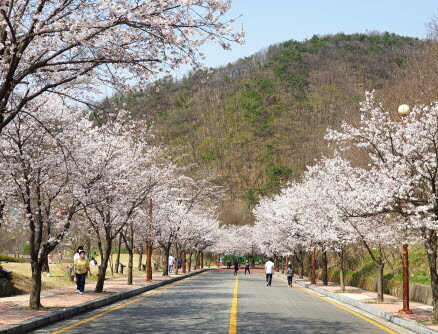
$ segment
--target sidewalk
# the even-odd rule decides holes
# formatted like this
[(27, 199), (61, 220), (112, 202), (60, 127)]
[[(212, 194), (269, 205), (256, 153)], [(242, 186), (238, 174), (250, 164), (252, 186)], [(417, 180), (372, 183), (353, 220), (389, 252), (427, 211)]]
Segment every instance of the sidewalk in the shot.
[[(80, 305), (84, 303), (137, 288), (154, 284), (167, 280), (171, 280), (178, 277), (182, 277), (184, 275), (173, 275), (164, 278), (160, 272), (153, 275), (153, 281), (147, 285), (145, 279), (145, 275), (141, 276), (137, 276), (133, 278), (133, 285), (126, 285), (127, 279), (126, 277), (115, 279), (105, 281), (104, 289), (104, 293), (93, 293), (95, 283), (86, 284), (85, 291), (83, 295), (76, 293), (76, 285), (74, 284), (65, 288), (46, 290), (41, 291), (41, 302), (43, 306), (50, 309), (44, 310), (33, 310), (27, 309), (29, 301), (29, 294), (0, 298), (0, 332), (7, 326), (17, 324), (35, 318), (69, 308)], [(193, 273), (199, 272), (200, 270), (190, 272)]]
[(300, 280), (296, 274), (294, 277), (294, 283), (311, 288), (316, 288), (316, 290), (324, 291), (335, 297), (337, 296), (341, 297), (340, 300), (346, 298), (362, 304), (367, 305), (362, 309), (371, 308), (369, 307), (385, 312), (414, 323), (424, 325), (429, 329), (434, 331), (438, 331), (438, 325), (431, 325), (432, 318), (432, 306), (416, 302), (410, 301), (410, 309), (414, 312), (411, 315), (399, 314), (399, 312), (402, 308), (402, 299), (400, 298), (385, 294), (383, 303), (377, 301), (377, 293), (350, 286), (345, 286), (345, 293), (341, 293), (340, 284), (329, 282), (329, 286), (323, 286), (321, 281), (317, 280), (317, 285), (311, 285), (310, 280), (306, 277)]

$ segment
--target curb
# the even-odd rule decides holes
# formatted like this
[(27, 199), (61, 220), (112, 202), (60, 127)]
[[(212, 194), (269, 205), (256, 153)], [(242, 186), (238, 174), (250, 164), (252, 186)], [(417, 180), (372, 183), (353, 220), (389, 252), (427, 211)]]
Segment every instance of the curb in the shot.
[(118, 292), (108, 296), (86, 302), (85, 303), (70, 307), (24, 321), (16, 324), (0, 327), (0, 334), (20, 334), (43, 327), (61, 320), (65, 320), (73, 317), (79, 314), (96, 309), (97, 308), (111, 304), (121, 300), (126, 299), (157, 288), (166, 285), (182, 280), (189, 277), (197, 275), (206, 271), (208, 271), (208, 268), (182, 276), (170, 278), (170, 279), (162, 281), (145, 286), (140, 287), (121, 292)]
[[(361, 310), (382, 318), (390, 322), (410, 330), (416, 333), (421, 334), (437, 334), (438, 332), (418, 323), (404, 319), (393, 314), (378, 309), (372, 306), (338, 294), (328, 291), (319, 288), (309, 284), (304, 284), (293, 279), (293, 283), (297, 285), (314, 291), (338, 301), (355, 307)], [(284, 275), (277, 274), (275, 275), (282, 278), (287, 277)]]

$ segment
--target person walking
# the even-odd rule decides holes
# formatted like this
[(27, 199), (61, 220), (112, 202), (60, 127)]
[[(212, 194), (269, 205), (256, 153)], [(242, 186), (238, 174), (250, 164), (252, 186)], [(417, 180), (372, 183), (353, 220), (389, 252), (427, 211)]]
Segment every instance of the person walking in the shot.
[(247, 271), (248, 271), (249, 275), (251, 275), (250, 270), (250, 265), (249, 261), (246, 261), (245, 264), (245, 276)]
[(169, 274), (171, 273), (174, 265), (175, 259), (172, 255), (173, 254), (170, 254), (168, 260), (168, 270)]
[(79, 283), (77, 279), (76, 273), (75, 271), (74, 262), (80, 258), (80, 251), (83, 251), (83, 246), (78, 246), (77, 251), (74, 255), (73, 258), (73, 267), (71, 268), (72, 272), (71, 271), (71, 276), (75, 276), (76, 278), (77, 292), (79, 292)]
[(271, 256), (265, 264), (266, 280), (266, 284), (267, 286), (271, 286), (273, 273), (274, 273), (274, 263), (272, 258)]
[(231, 261), (229, 260), (226, 261), (227, 267), (227, 269), (231, 269)]
[(239, 263), (238, 259), (235, 259), (234, 262), (234, 276), (237, 276), (237, 273), (239, 269)]
[(291, 287), (292, 287), (292, 282), (294, 271), (293, 266), (290, 262), (289, 265), (287, 272), (288, 286)]
[(92, 274), (90, 268), (89, 260), (85, 258), (85, 251), (81, 250), (79, 253), (79, 259), (77, 259), (74, 263), (77, 285), (78, 286), (77, 293), (82, 294), (84, 293), (85, 282), (87, 271), (91, 276)]

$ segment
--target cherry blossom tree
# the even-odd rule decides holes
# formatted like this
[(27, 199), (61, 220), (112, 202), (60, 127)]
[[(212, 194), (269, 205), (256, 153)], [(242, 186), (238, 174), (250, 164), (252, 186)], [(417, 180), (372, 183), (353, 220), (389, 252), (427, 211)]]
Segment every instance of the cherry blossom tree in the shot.
[[(156, 195), (154, 199), (154, 220), (153, 227), (156, 240), (162, 249), (164, 254), (165, 265), (163, 269), (163, 275), (168, 275), (168, 259), (171, 247), (176, 245), (177, 251), (187, 251), (185, 244), (189, 242), (186, 238), (188, 224), (193, 224), (190, 226), (197, 226), (192, 221), (196, 221), (194, 213), (205, 212), (206, 215), (215, 211), (215, 206), (213, 202), (220, 192), (218, 188), (210, 184), (210, 179), (194, 179), (184, 175), (181, 170), (174, 174), (174, 178), (168, 178), (168, 182)], [(196, 261), (200, 252), (200, 243), (196, 248)], [(192, 239), (196, 234), (192, 233)]]
[(76, 187), (76, 196), (80, 199), (84, 217), (88, 222), (95, 233), (101, 258), (101, 262), (99, 275), (95, 290), (100, 293), (103, 289), (104, 281), (114, 239), (118, 236), (129, 223), (144, 216), (141, 208), (161, 179), (166, 179), (171, 171), (165, 163), (161, 165), (159, 157), (160, 149), (152, 147), (147, 144), (147, 134), (143, 122), (130, 120), (125, 113), (121, 111), (113, 116), (108, 122), (101, 126), (96, 127), (83, 137), (82, 158), (77, 164), (78, 172), (82, 177)]
[(32, 274), (32, 281), (29, 308), (40, 308), (41, 274), (42, 266), (48, 255), (61, 241), (68, 231), (74, 216), (80, 207), (79, 202), (73, 194), (75, 182), (77, 177), (75, 163), (79, 155), (78, 149), (81, 144), (80, 139), (85, 131), (91, 128), (91, 123), (83, 117), (82, 113), (68, 108), (60, 98), (43, 99), (39, 98), (28, 104), (0, 136), (0, 176), (5, 197), (4, 201), (15, 209), (15, 222), (19, 227), (26, 226), (29, 240)]
[[(341, 272), (341, 286), (344, 290), (343, 277), (343, 251), (346, 245), (359, 242), (366, 249), (374, 263), (377, 271), (377, 293), (379, 301), (383, 301), (383, 274), (384, 264), (382, 252), (384, 246), (395, 246), (400, 242), (402, 234), (396, 223), (395, 214), (382, 209), (397, 188), (393, 179), (388, 181), (386, 177), (382, 179), (376, 175), (374, 170), (369, 171), (361, 168), (354, 168), (337, 154), (333, 159), (324, 159), (318, 164), (310, 168), (305, 178), (312, 184), (313, 192), (318, 200), (317, 205), (320, 209), (309, 210), (323, 219), (319, 225), (323, 229), (319, 232), (326, 237), (321, 241), (333, 250), (339, 252), (339, 261)], [(373, 250), (377, 250), (377, 256)]]
[(78, 101), (84, 102), (88, 92), (98, 93), (96, 87), (104, 85), (135, 83), (164, 71), (168, 72), (183, 64), (198, 66), (201, 57), (200, 46), (207, 42), (219, 43), (223, 48), (229, 49), (232, 42), (243, 43), (244, 32), (234, 32), (233, 24), (234, 20), (228, 20), (224, 17), (231, 7), (231, 0), (142, 0), (138, 1), (100, 0), (78, 0), (66, 1), (44, 0), (1, 0), (0, 8), (0, 131), (20, 113), (25, 110), (27, 103), (42, 95), (54, 93)]
[[(376, 258), (372, 249), (381, 250), (383, 246), (392, 245), (397, 242), (398, 230), (392, 226), (390, 212), (382, 212), (382, 205), (386, 205), (392, 194), (397, 189), (394, 182), (390, 182), (385, 178), (377, 178), (378, 174), (359, 168), (354, 168), (337, 154), (333, 159), (324, 159), (318, 164), (308, 168), (301, 182), (292, 183), (277, 196), (263, 200), (254, 211), (257, 221), (256, 225), (260, 231), (267, 225), (270, 230), (271, 241), (267, 243), (267, 251), (280, 253), (295, 248), (308, 250), (317, 248), (321, 249), (323, 258), (323, 283), (328, 285), (326, 251), (330, 250), (339, 254), (339, 261), (341, 272), (341, 287), (344, 288), (343, 279), (343, 252), (346, 246), (360, 240), (375, 262), (379, 277), (378, 292), (379, 299), (383, 298), (383, 264), (381, 256)], [(315, 268), (312, 263), (312, 282), (315, 282)], [(376, 194), (376, 189), (380, 189), (380, 193)], [(313, 264), (316, 259), (312, 258)]]
[(297, 253), (297, 257), (300, 268), (300, 275), (302, 275), (304, 270), (304, 252), (309, 250), (313, 242), (311, 230), (306, 226), (301, 214), (307, 206), (306, 195), (303, 193), (304, 189), (299, 182), (289, 184), (286, 188), (282, 189), (281, 193), (271, 198), (264, 198), (253, 211), (256, 218), (255, 231), (255, 237), (259, 242), (259, 246), (264, 254), (271, 256), (276, 255), (283, 256)]
[[(392, 226), (403, 233), (403, 243), (409, 242), (413, 235), (420, 236), (425, 246), (429, 264), (432, 292), (434, 303), (434, 321), (438, 322), (438, 269), (436, 263), (438, 254), (437, 233), (438, 208), (436, 199), (437, 195), (438, 155), (437, 145), (438, 139), (438, 101), (432, 101), (430, 106), (415, 106), (411, 113), (402, 120), (393, 119), (390, 114), (382, 105), (376, 104), (372, 93), (368, 93), (366, 101), (362, 105), (362, 112), (361, 119), (358, 125), (343, 123), (341, 131), (330, 131), (327, 137), (345, 149), (365, 150), (368, 154), (370, 162), (370, 169), (375, 175), (375, 179), (380, 179), (380, 185), (384, 185), (382, 189), (392, 189), (386, 199), (376, 206), (368, 208), (369, 214), (392, 212), (399, 214), (399, 220)], [(377, 186), (374, 190), (374, 194), (380, 197), (382, 193), (381, 187)]]
[(217, 241), (220, 235), (219, 225), (219, 221), (216, 216), (216, 214), (212, 208), (207, 208), (199, 205), (190, 211), (185, 220), (186, 221), (185, 228), (179, 233), (176, 240), (185, 239), (186, 241), (184, 252), (185, 254), (188, 250), (195, 251), (196, 255), (195, 262), (197, 267), (199, 262), (203, 260), (203, 253), (211, 248)]
[[(147, 221), (147, 216), (142, 207), (137, 210), (135, 217), (129, 220), (126, 225), (124, 229), (122, 229), (120, 233), (120, 237), (123, 238), (126, 248), (128, 252), (128, 271), (127, 284), (132, 286), (133, 282), (133, 264), (134, 252), (135, 246), (140, 244), (140, 240), (144, 239), (141, 237), (147, 233), (145, 228)], [(116, 267), (118, 264), (116, 261)]]

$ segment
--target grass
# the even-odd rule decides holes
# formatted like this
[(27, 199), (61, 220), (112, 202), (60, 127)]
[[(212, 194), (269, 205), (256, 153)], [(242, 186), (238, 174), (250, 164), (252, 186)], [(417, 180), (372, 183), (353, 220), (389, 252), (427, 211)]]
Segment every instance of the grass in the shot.
[[(76, 282), (72, 282), (68, 276), (68, 266), (72, 266), (72, 259), (64, 258), (64, 262), (60, 264), (57, 263), (49, 265), (50, 273), (49, 277), (44, 273), (42, 276), (42, 290), (44, 290), (74, 286)], [(8, 262), (1, 265), (14, 272), (12, 274), (12, 280), (15, 287), (23, 293), (29, 293), (31, 285), (31, 267), (30, 263), (24, 263)], [(124, 269), (124, 274), (116, 273), (111, 274), (111, 270), (107, 268), (106, 278), (111, 279), (127, 277), (128, 273), (128, 254), (121, 254), (120, 258), (120, 262), (126, 266)], [(145, 272), (137, 270), (139, 255), (134, 253), (133, 270), (133, 276), (140, 276), (145, 275)], [(87, 283), (97, 282), (98, 266), (91, 266), (92, 276), (87, 276)], [(112, 254), (112, 262), (114, 263), (116, 259), (116, 255)], [(146, 258), (143, 254), (142, 262), (145, 263)], [(99, 255), (94, 258), (100, 263)]]
[[(430, 285), (431, 281), (429, 272), (427, 256), (423, 245), (409, 245), (410, 279), (410, 283), (416, 283)], [(361, 277), (377, 277), (377, 272), (374, 264), (370, 256), (363, 250), (356, 250), (356, 253), (347, 254), (349, 265), (346, 265), (345, 276)], [(402, 281), (402, 268), (401, 259), (394, 249), (392, 256), (386, 249), (384, 258), (385, 262), (384, 273), (384, 278), (388, 280)], [(334, 273), (339, 273), (337, 266), (337, 261), (332, 264), (334, 268), (328, 271)], [(376, 251), (376, 256), (378, 255)]]
[[(423, 272), (415, 272), (409, 277), (409, 281), (412, 283), (417, 283), (421, 284), (430, 285), (431, 284), (431, 280), (429, 275)], [(394, 274), (388, 274), (384, 275), (384, 278), (390, 280), (402, 281), (404, 279), (403, 278), (402, 274), (392, 275)]]
[[(49, 278), (45, 273), (42, 276), (42, 289), (44, 290), (74, 286), (76, 282), (72, 282), (68, 276), (68, 266), (72, 266), (72, 263), (61, 263), (49, 264), (50, 272)], [(30, 263), (22, 263), (11, 262), (7, 263), (3, 263), (2, 266), (12, 271), (12, 279), (15, 287), (23, 293), (29, 293), (31, 284), (31, 267)], [(87, 276), (87, 283), (92, 283), (97, 281), (97, 274), (98, 266), (91, 266), (92, 276)], [(139, 256), (138, 254), (134, 254), (134, 263), (133, 274), (134, 276), (145, 275), (145, 271), (138, 271), (137, 267)], [(114, 273), (112, 276), (110, 268), (107, 271), (106, 278), (111, 279), (125, 277), (127, 278), (128, 268), (126, 267), (123, 275)], [(120, 263), (128, 266), (128, 254), (121, 254)], [(113, 255), (113, 262), (115, 262), (116, 255)], [(143, 257), (143, 263), (145, 263), (145, 257)], [(99, 261), (98, 257), (95, 258)]]

